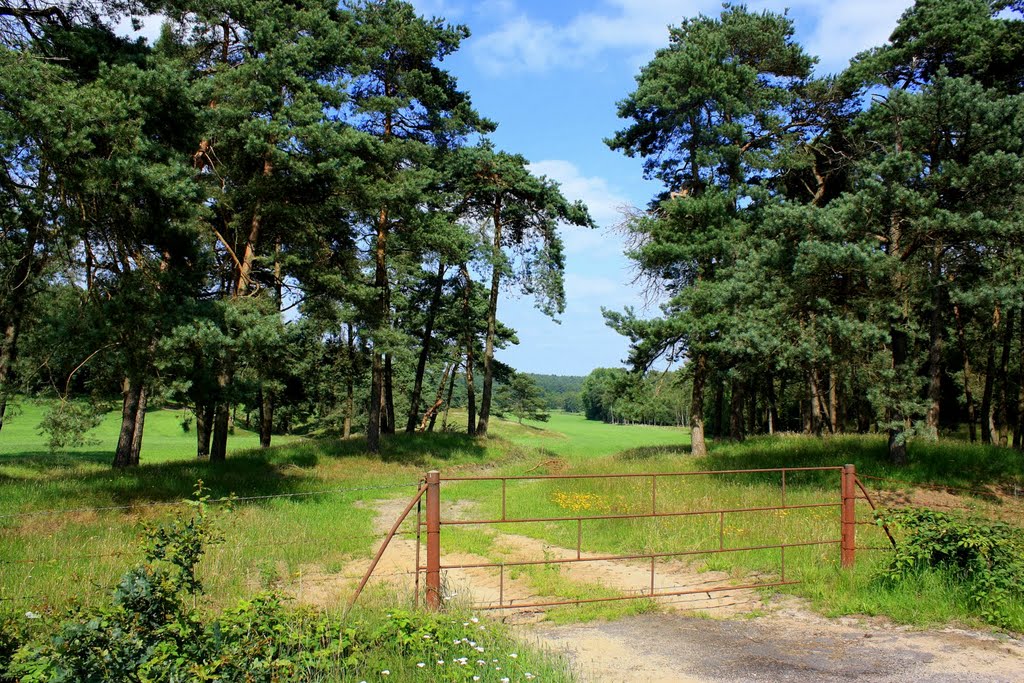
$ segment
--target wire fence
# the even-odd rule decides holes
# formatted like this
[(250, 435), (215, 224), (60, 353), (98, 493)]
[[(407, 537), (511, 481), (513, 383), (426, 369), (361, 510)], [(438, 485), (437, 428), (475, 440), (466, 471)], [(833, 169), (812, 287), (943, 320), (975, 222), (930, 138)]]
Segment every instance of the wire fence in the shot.
[[(0, 604), (56, 607), (109, 597), (122, 571), (144, 560), (142, 543), (135, 539), (140, 520), (103, 525), (105, 515), (151, 509), (169, 510), (194, 510), (195, 500), (141, 501), (131, 504), (22, 510), (0, 513)], [(198, 569), (212, 596), (241, 597), (244, 592), (273, 587), (301, 600), (344, 600), (362, 577), (368, 554), (378, 547), (386, 532), (379, 528), (367, 530), (365, 525), (324, 525), (308, 514), (285, 524), (276, 518), (274, 529), (260, 527), (262, 518), (225, 526), (222, 541), (207, 547)], [(916, 505), (981, 514), (1024, 526), (1024, 490), (959, 486), (858, 474), (866, 494), (878, 507)], [(402, 502), (408, 498), (399, 491), (414, 491), (421, 482), (410, 482), (238, 496), (223, 496), (203, 501), (207, 506), (254, 506), (280, 500), (326, 499), (351, 508), (357, 494), (382, 494), (359, 498), (363, 502), (393, 498)], [(373, 581), (383, 583), (392, 592), (418, 586), (421, 522), (414, 513), (396, 532), (394, 557), (372, 574)], [(866, 505), (857, 505), (858, 551), (886, 552), (893, 549)], [(477, 573), (473, 578), (484, 593), (503, 591), (502, 578)], [(36, 519), (63, 518), (69, 528), (38, 531)], [(398, 514), (379, 508), (380, 521), (390, 524)], [(681, 602), (699, 601), (684, 595), (673, 598)], [(663, 587), (668, 591), (683, 590), (682, 584)], [(304, 596), (315, 587), (318, 596)], [(81, 519), (94, 513), (99, 519)]]
[(874, 502), (881, 507), (925, 507), (942, 511), (961, 512), (1024, 526), (1024, 488), (1016, 484), (1011, 490), (1008, 485), (985, 488), (928, 482), (920, 482), (896, 478), (859, 474), (859, 478), (864, 486), (869, 488)]

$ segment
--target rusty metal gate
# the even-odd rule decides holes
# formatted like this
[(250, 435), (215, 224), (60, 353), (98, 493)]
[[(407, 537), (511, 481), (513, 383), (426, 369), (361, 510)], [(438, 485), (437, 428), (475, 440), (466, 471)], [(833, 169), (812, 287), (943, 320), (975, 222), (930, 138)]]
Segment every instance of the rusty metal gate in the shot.
[[(774, 587), (800, 583), (786, 576), (786, 549), (819, 546), (838, 545), (840, 562), (843, 567), (852, 567), (855, 560), (857, 523), (855, 506), (858, 486), (870, 504), (870, 499), (858, 480), (853, 465), (831, 467), (806, 467), (652, 473), (444, 477), (438, 470), (427, 473), (417, 494), (407, 505), (378, 552), (352, 600), (356, 599), (396, 531), (413, 509), (417, 509), (416, 602), (420, 602), (421, 573), (423, 578), (423, 602), (428, 609), (437, 609), (443, 604), (442, 577), (444, 572), (471, 569), (496, 569), (499, 576), (498, 600), (490, 604), (471, 606), (476, 609), (528, 608), (605, 601), (692, 595), (717, 591)], [(566, 565), (575, 563), (641, 560), (650, 561), (650, 582), (646, 589), (627, 595), (511, 603), (505, 599), (506, 571), (512, 568), (542, 565)], [(574, 523), (576, 527), (575, 557), (551, 558), (502, 562), (444, 563), (441, 535), (442, 527)], [(538, 517), (509, 514), (509, 483), (552, 480), (629, 480), (649, 486), (649, 507), (642, 511), (608, 514), (578, 514)], [(689, 548), (666, 552), (584, 555), (584, 533), (587, 525), (599, 521), (684, 517), (717, 517), (718, 547)], [(724, 587), (675, 590), (656, 590), (655, 579), (658, 560), (778, 549), (780, 570), (772, 581)], [(691, 510), (661, 509), (658, 495), (659, 483), (689, 477), (742, 477), (746, 475), (779, 476), (779, 495), (776, 504)], [(836, 537), (735, 547), (725, 547), (726, 516), (810, 509), (838, 508)], [(445, 484), (470, 483), (495, 486), (494, 497), (500, 496), (500, 514), (478, 519), (442, 518), (442, 497)], [(829, 500), (795, 503), (787, 499), (787, 476), (807, 472), (836, 476), (838, 497)], [(425, 535), (425, 553), (420, 553), (420, 539)]]

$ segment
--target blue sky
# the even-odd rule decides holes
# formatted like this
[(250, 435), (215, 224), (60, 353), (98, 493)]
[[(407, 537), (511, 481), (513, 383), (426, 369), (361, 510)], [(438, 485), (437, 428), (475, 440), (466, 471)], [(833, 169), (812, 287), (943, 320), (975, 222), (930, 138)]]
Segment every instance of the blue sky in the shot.
[[(517, 330), (521, 344), (498, 352), (499, 359), (524, 372), (585, 375), (595, 367), (620, 365), (628, 352), (626, 340), (606, 327), (599, 308), (621, 309), (630, 304), (643, 312), (645, 303), (638, 289), (631, 285), (632, 274), (621, 237), (615, 231), (623, 207), (643, 207), (658, 188), (642, 178), (641, 162), (609, 150), (602, 141), (624, 125), (616, 116), (616, 103), (633, 90), (635, 74), (668, 39), (668, 26), (700, 13), (713, 15), (721, 12), (721, 0), (410, 0), (421, 13), (468, 25), (473, 35), (444, 65), (471, 95), (478, 110), (500, 125), (491, 137), (497, 147), (529, 158), (534, 171), (558, 181), (566, 197), (585, 201), (599, 226), (597, 230), (566, 229), (563, 234), (567, 247), (566, 289), (568, 305), (559, 325), (534, 310), (531, 301), (505, 292), (499, 304), (499, 319)], [(751, 0), (747, 7), (787, 12), (794, 20), (797, 40), (819, 60), (818, 73), (838, 72), (859, 51), (884, 43), (901, 14), (913, 0)], [(160, 19), (151, 16), (140, 34), (158, 36)], [(657, 306), (648, 306), (647, 313), (656, 315)]]
[[(621, 237), (614, 230), (624, 206), (644, 206), (658, 188), (642, 178), (641, 163), (608, 149), (602, 142), (624, 124), (616, 116), (616, 103), (632, 90), (636, 73), (668, 39), (667, 26), (699, 13), (718, 14), (721, 0), (591, 0), (587, 1), (499, 0), (411, 0), (421, 13), (468, 25), (473, 35), (446, 64), (482, 113), (500, 123), (492, 138), (499, 148), (525, 155), (534, 170), (560, 182), (566, 196), (586, 202), (600, 227), (596, 232), (567, 228), (566, 311), (558, 325), (533, 309), (530, 300), (504, 294), (499, 305), (499, 319), (517, 329), (520, 345), (497, 352), (499, 359), (524, 372), (585, 375), (595, 367), (620, 365), (627, 354), (627, 341), (605, 326), (599, 308), (645, 307), (642, 295), (631, 283), (632, 274)], [(857, 52), (884, 43), (910, 0), (773, 0), (747, 3), (751, 9), (787, 10), (795, 22), (797, 40), (812, 54), (819, 57), (818, 73), (839, 72)], [(656, 305), (646, 309), (656, 315)]]

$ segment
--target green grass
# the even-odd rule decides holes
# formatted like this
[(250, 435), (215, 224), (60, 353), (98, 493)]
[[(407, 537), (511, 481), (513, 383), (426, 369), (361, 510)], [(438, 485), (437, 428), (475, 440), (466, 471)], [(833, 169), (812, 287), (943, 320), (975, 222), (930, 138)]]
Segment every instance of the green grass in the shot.
[[(148, 463), (155, 463), (179, 460), (195, 456), (196, 442), (194, 418), (187, 433), (181, 423), (192, 417), (191, 412), (166, 408), (147, 411), (141, 459)], [(39, 401), (23, 400), (9, 406), (0, 435), (0, 457), (13, 455), (21, 459), (28, 457), (45, 458), (51, 454), (39, 427), (45, 413), (46, 403)], [(105, 413), (99, 425), (85, 434), (87, 444), (67, 449), (61, 454), (93, 459), (106, 465), (110, 462), (117, 442), (121, 417), (118, 410)], [(259, 447), (259, 433), (245, 429), (241, 421), (243, 416), (239, 415), (239, 420), (229, 440), (229, 453)], [(280, 444), (296, 442), (296, 437), (274, 435), (274, 442)]]
[(680, 453), (688, 451), (690, 444), (689, 431), (681, 428), (632, 425), (614, 425), (585, 420), (580, 414), (553, 412), (548, 422), (524, 421), (523, 425), (511, 422), (497, 422), (495, 432), (514, 443), (539, 449), (542, 453), (574, 462), (616, 454), (630, 453), (638, 458), (661, 453)]
[[(196, 461), (192, 434), (181, 434), (178, 412), (154, 411), (149, 416), (141, 466), (121, 473), (108, 468), (115, 426), (101, 425), (105, 445), (50, 455), (30, 424), (38, 424), (27, 406), (0, 434), (0, 599), (0, 610), (57, 607), (77, 598), (100, 595), (135, 558), (136, 539), (144, 525), (170, 515), (170, 507), (149, 506), (187, 498), (199, 478), (213, 496), (272, 496), (352, 489), (362, 490), (246, 501), (223, 518), (224, 543), (212, 549), (200, 567), (214, 606), (227, 604), (264, 586), (291, 587), (353, 574), (353, 563), (370, 556), (381, 536), (372, 523), (380, 501), (410, 498), (423, 471), (436, 468), (447, 476), (661, 472), (856, 464), (859, 473), (978, 488), (998, 482), (1024, 481), (1024, 461), (1017, 452), (953, 442), (913, 442), (908, 467), (898, 470), (886, 463), (884, 438), (848, 436), (820, 439), (791, 436), (752, 439), (742, 444), (715, 444), (707, 458), (691, 458), (687, 430), (592, 423), (577, 415), (555, 413), (548, 424), (494, 421), (491, 437), (475, 440), (457, 432), (387, 438), (381, 456), (368, 456), (361, 440), (294, 440), (268, 450), (235, 450), (223, 464)], [(916, 625), (956, 622), (979, 624), (967, 595), (942, 576), (926, 574), (901, 586), (884, 586), (873, 578), (887, 558), (884, 552), (861, 551), (854, 571), (840, 570), (836, 546), (814, 546), (786, 551), (786, 576), (803, 582), (786, 590), (808, 598), (826, 614), (879, 614)], [(767, 545), (839, 538), (838, 509), (829, 507), (761, 513), (736, 513), (641, 520), (584, 522), (584, 550), (614, 553), (669, 552), (684, 549)], [(513, 517), (597, 515), (648, 510), (651, 503), (649, 478), (509, 482), (506, 513)], [(661, 512), (767, 506), (780, 502), (780, 475), (772, 474), (658, 478), (657, 507)], [(443, 547), (501, 560), (491, 536), (496, 531), (520, 532), (571, 549), (576, 543), (576, 522), (508, 525), (493, 530), (444, 528)], [(780, 551), (772, 549), (693, 557), (696, 566), (729, 571), (741, 581), (752, 571), (781, 574)], [(789, 473), (786, 499), (790, 505), (839, 501), (837, 473)], [(471, 502), (483, 517), (500, 515), (500, 485), (490, 482), (451, 483), (443, 484), (443, 499)], [(523, 574), (535, 586), (574, 599), (609, 589), (575, 584), (540, 568)], [(645, 605), (613, 602), (601, 606), (551, 611), (552, 619), (610, 618)], [(9, 516), (44, 510), (109, 506), (127, 509), (54, 515)], [(859, 545), (882, 546), (886, 540), (874, 526), (860, 526)], [(256, 436), (239, 430), (232, 445), (256, 444)], [(979, 510), (995, 505), (979, 497)], [(868, 520), (868, 509), (859, 504), (861, 519)]]

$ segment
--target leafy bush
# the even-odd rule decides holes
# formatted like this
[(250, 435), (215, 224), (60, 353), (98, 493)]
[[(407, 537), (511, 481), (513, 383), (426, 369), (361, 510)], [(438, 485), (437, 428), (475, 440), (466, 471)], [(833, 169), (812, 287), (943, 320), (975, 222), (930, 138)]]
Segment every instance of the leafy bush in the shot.
[(969, 586), (971, 598), (983, 619), (993, 625), (1020, 630), (1024, 625), (1019, 610), (1014, 608), (1024, 597), (1024, 530), (999, 522), (947, 514), (924, 508), (908, 508), (877, 514), (878, 523), (885, 522), (900, 534), (900, 542), (883, 574), (886, 579), (896, 581), (916, 572), (931, 568), (946, 572), (956, 580)]

